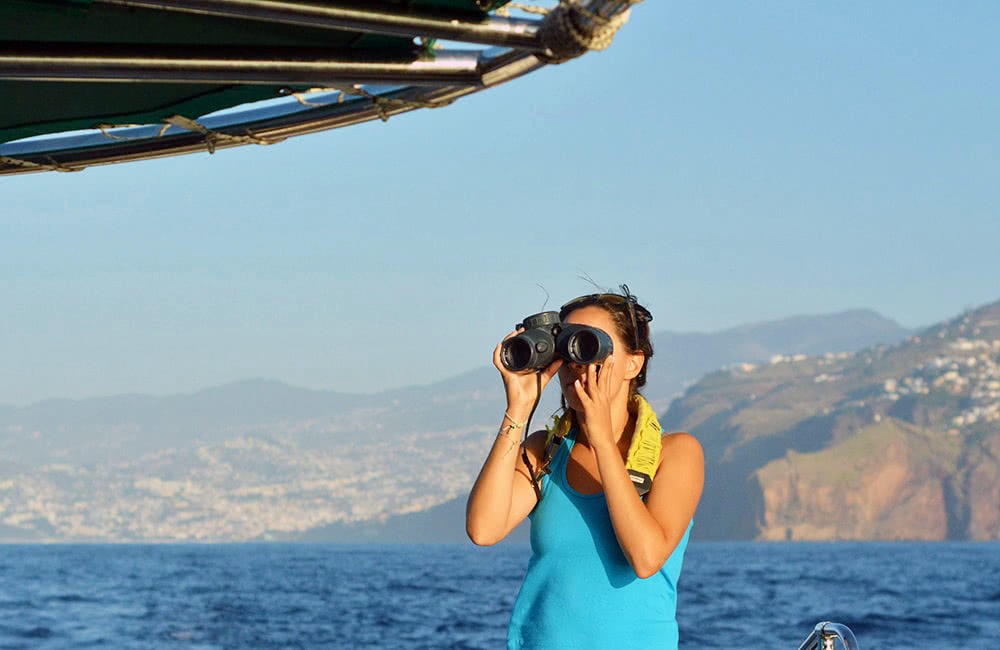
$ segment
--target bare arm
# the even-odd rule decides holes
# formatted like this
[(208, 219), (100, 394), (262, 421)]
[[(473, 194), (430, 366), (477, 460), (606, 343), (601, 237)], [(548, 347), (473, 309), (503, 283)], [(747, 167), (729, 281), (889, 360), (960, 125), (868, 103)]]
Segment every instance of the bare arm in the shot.
[(641, 500), (627, 472), (616, 441), (611, 432), (611, 403), (614, 386), (612, 379), (614, 358), (610, 356), (599, 376), (594, 365), (588, 368), (586, 382), (576, 381), (575, 390), (583, 408), (581, 425), (595, 453), (599, 472), (613, 527), (621, 549), (638, 577), (645, 578), (659, 571), (684, 534), (700, 499), (704, 478), (704, 461), (701, 446), (695, 438), (684, 433), (664, 437), (660, 464), (646, 503)]
[(662, 460), (646, 502), (643, 503), (628, 475), (617, 447), (606, 445), (596, 449), (599, 470), (615, 533), (623, 552), (638, 577), (646, 578), (660, 570), (683, 536), (695, 511), (702, 492), (704, 477), (703, 451), (697, 440), (686, 432), (663, 436)]
[[(555, 361), (541, 372), (514, 373), (503, 367), (500, 358), (501, 342), (494, 351), (494, 364), (500, 372), (504, 382), (508, 406), (498, 434), (473, 487), (467, 502), (466, 517), (466, 532), (476, 545), (491, 545), (500, 541), (530, 513), (537, 500), (528, 469), (523, 460), (519, 444), (522, 430), (509, 428), (511, 424), (525, 423), (537, 397), (561, 366), (561, 361)], [(534, 470), (538, 470), (544, 453), (545, 431), (540, 431), (530, 435), (523, 445)], [(513, 331), (505, 339), (517, 334)]]
[[(466, 514), (466, 530), (471, 540), (478, 545), (492, 545), (502, 540), (529, 514), (536, 502), (536, 494), (532, 485), (529, 472), (523, 461), (518, 438), (500, 433), (497, 438), (481, 470), (468, 499)], [(540, 430), (532, 435), (523, 443), (533, 467), (537, 472), (542, 457), (541, 448), (544, 444), (545, 432)]]

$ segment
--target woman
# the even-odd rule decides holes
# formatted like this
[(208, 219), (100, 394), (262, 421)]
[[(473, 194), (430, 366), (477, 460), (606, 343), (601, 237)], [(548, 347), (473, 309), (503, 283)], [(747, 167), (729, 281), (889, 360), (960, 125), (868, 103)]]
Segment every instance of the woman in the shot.
[[(510, 620), (508, 649), (641, 647), (645, 650), (677, 647), (676, 588), (684, 551), (703, 483), (703, 454), (698, 440), (686, 433), (662, 434), (653, 412), (639, 393), (652, 352), (648, 324), (652, 317), (622, 285), (623, 295), (611, 293), (585, 296), (565, 304), (559, 314), (564, 324), (580, 324), (604, 330), (611, 338), (614, 351), (600, 364), (581, 365), (557, 359), (539, 372), (510, 372), (501, 362), (502, 342), (494, 352), (494, 362), (503, 379), (508, 404), (499, 432), (470, 495), (467, 506), (467, 532), (474, 543), (485, 546), (499, 542), (526, 517), (530, 516), (532, 556)], [(550, 430), (531, 433), (518, 450), (521, 428), (537, 402), (539, 390), (558, 374), (565, 411)], [(642, 497), (627, 469), (639, 447), (650, 448), (638, 438), (655, 426), (651, 489)], [(547, 444), (559, 435), (565, 433), (563, 444)]]

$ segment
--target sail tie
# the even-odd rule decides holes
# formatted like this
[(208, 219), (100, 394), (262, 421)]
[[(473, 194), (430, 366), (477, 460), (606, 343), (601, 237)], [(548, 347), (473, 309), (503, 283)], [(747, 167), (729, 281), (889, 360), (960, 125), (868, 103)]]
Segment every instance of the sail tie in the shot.
[(371, 93), (358, 84), (353, 84), (348, 86), (333, 86), (333, 88), (341, 93), (338, 103), (342, 102), (344, 96), (353, 96), (365, 98), (371, 101), (381, 121), (387, 122), (394, 109), (439, 108), (453, 103), (452, 99), (433, 101), (416, 100), (385, 97)]
[(61, 164), (50, 156), (46, 156), (47, 163), (40, 163), (12, 157), (6, 156), (0, 156), (0, 165), (9, 165), (35, 171), (44, 171), (75, 172), (82, 171), (84, 167), (72, 167)]
[(285, 138), (267, 138), (257, 135), (251, 129), (246, 129), (244, 134), (236, 135), (212, 130), (195, 120), (179, 115), (175, 115), (164, 120), (165, 124), (179, 127), (186, 130), (199, 133), (204, 136), (204, 143), (210, 154), (214, 154), (218, 145), (239, 145), (246, 144), (269, 145), (280, 142)]

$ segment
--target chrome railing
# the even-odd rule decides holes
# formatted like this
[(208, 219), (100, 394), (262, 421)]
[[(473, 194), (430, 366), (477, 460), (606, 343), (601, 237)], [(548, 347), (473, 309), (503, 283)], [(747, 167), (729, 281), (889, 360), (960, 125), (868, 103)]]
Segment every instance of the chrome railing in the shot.
[(820, 622), (815, 627), (811, 634), (801, 645), (799, 650), (834, 650), (836, 638), (840, 640), (845, 650), (858, 650), (859, 646), (854, 634), (846, 625), (830, 622)]

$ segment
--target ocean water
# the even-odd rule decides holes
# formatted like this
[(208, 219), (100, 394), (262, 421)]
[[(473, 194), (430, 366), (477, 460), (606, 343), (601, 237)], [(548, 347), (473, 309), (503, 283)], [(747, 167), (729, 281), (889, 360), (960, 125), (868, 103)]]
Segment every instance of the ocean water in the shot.
[[(387, 546), (275, 545), (124, 545), (0, 546), (0, 648), (231, 649), (268, 648), (502, 648), (506, 624), (530, 550), (522, 545), (481, 549), (466, 545)], [(845, 543), (811, 544), (694, 543), (689, 549), (682, 578), (678, 614), (683, 648), (796, 648), (819, 620), (832, 620), (850, 625), (862, 648), (992, 649), (1000, 647), (1000, 544)]]

